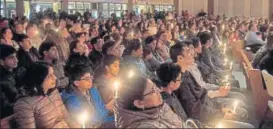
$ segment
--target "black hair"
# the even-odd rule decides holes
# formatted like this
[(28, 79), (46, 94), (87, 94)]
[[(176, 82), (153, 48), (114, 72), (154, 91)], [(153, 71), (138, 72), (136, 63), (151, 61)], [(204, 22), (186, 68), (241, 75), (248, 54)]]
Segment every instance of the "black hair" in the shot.
[(82, 35), (86, 35), (86, 32), (78, 32), (80, 33), (76, 33), (76, 38), (80, 38)]
[(70, 82), (72, 82), (76, 80), (79, 80), (84, 74), (89, 73), (92, 75), (94, 73), (90, 72), (92, 71), (90, 66), (89, 66), (85, 64), (76, 64), (76, 65), (70, 68), (68, 72), (70, 73), (69, 76)]
[(106, 42), (110, 41), (111, 37), (110, 35), (107, 35), (103, 37), (104, 41), (105, 42)]
[(107, 54), (108, 49), (112, 48), (115, 44), (115, 42), (113, 41), (107, 41), (102, 47), (102, 52), (104, 55), (108, 55)]
[(11, 46), (4, 44), (0, 44), (0, 58), (1, 60), (5, 60), (5, 58), (11, 55), (11, 54), (16, 53), (16, 49)]
[(106, 55), (105, 57), (104, 55), (103, 62), (103, 67), (106, 68), (104, 67), (109, 66), (114, 63), (114, 62), (118, 60), (118, 61), (121, 59), (113, 55)]
[(53, 67), (51, 65), (45, 62), (36, 62), (27, 67), (24, 77), (23, 82), (23, 88), (25, 89), (26, 93), (30, 95), (30, 96), (39, 95), (44, 95), (47, 93), (44, 93), (43, 87), (42, 85), (49, 72), (49, 67)]
[(122, 90), (120, 90), (120, 101), (123, 108), (126, 109), (135, 111), (140, 110), (134, 105), (134, 101), (137, 100), (143, 100), (144, 97), (143, 94), (146, 88), (147, 84), (147, 79), (146, 77), (138, 76), (134, 76), (134, 77), (128, 80), (123, 80), (123, 85)]
[(99, 39), (101, 38), (99, 37), (95, 37), (91, 39), (91, 43), (92, 45), (97, 44)]
[(151, 47), (145, 46), (143, 49), (143, 58), (144, 58), (150, 54), (152, 53), (152, 51)]
[(192, 37), (191, 39), (192, 41), (192, 45), (195, 47), (193, 48), (197, 48), (199, 46), (200, 38), (196, 37)]
[(185, 40), (181, 42), (185, 43), (184, 44), (188, 45), (188, 46), (193, 44), (192, 40)]
[(20, 34), (19, 36), (18, 34), (18, 42), (24, 42), (22, 41), (26, 39), (29, 38), (28, 36), (24, 34)]
[(74, 53), (74, 49), (77, 48), (77, 44), (80, 42), (77, 40), (75, 40), (71, 42), (69, 48), (70, 46), (70, 53)]
[(125, 48), (125, 53), (130, 54), (132, 54), (132, 52), (138, 50), (140, 48), (141, 48), (142, 45), (139, 39), (134, 39), (130, 40), (128, 45), (126, 49)]
[(49, 51), (50, 48), (57, 45), (53, 44), (55, 43), (48, 41), (50, 42), (44, 42), (40, 45), (39, 49), (39, 53), (43, 59), (44, 56), (44, 51)]
[(175, 63), (177, 62), (177, 58), (180, 54), (181, 56), (184, 50), (184, 47), (186, 47), (186, 45), (181, 42), (178, 42), (170, 48), (170, 56), (174, 64)]
[(162, 64), (161, 64), (159, 68), (158, 68), (156, 72), (158, 76), (161, 81), (162, 85), (160, 86), (164, 87), (167, 87), (171, 81), (174, 81), (174, 83), (181, 72), (181, 68), (180, 66), (173, 63), (164, 63)]
[(7, 31), (8, 29), (12, 30), (10, 28), (6, 27), (4, 28), (2, 28), (1, 31), (1, 38), (4, 38), (4, 35)]
[(205, 31), (203, 32), (199, 32), (197, 35), (197, 37), (199, 37), (202, 45), (205, 45), (209, 39), (210, 40), (212, 37), (212, 36), (210, 32)]
[(145, 43), (146, 45), (150, 44), (155, 40), (156, 40), (154, 36), (149, 36), (145, 39)]

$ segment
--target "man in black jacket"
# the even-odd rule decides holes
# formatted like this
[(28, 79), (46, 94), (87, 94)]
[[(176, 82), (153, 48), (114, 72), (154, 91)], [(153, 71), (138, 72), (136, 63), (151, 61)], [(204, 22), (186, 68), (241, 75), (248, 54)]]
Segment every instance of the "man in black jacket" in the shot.
[(7, 45), (1, 44), (0, 45), (0, 87), (1, 109), (0, 111), (1, 119), (5, 117), (9, 116), (13, 114), (13, 105), (16, 99), (17, 93), (18, 95), (18, 90), (16, 87), (16, 81), (14, 73), (14, 70), (17, 66), (18, 61), (16, 57), (16, 50), (12, 47)]
[(91, 43), (93, 47), (92, 51), (89, 54), (89, 58), (93, 63), (93, 64), (92, 68), (95, 69), (101, 64), (103, 57), (102, 50), (102, 46), (104, 43), (103, 39), (99, 37), (95, 37), (91, 39)]

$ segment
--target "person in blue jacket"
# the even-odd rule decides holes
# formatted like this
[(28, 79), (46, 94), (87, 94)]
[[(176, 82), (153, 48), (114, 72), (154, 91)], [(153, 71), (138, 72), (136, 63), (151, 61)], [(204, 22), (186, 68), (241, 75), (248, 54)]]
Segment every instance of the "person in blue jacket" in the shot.
[(114, 116), (109, 116), (109, 111), (105, 106), (101, 97), (98, 91), (92, 84), (93, 76), (90, 72), (90, 67), (85, 65), (77, 65), (72, 68), (70, 68), (69, 72), (71, 73), (69, 79), (70, 77), (70, 83), (69, 85), (61, 94), (63, 101), (68, 111), (71, 115), (76, 121), (80, 122), (80, 120), (79, 115), (85, 112), (88, 114), (84, 114), (87, 116), (87, 122), (85, 122), (85, 127), (87, 128), (91, 128), (100, 127), (106, 123), (114, 123)]

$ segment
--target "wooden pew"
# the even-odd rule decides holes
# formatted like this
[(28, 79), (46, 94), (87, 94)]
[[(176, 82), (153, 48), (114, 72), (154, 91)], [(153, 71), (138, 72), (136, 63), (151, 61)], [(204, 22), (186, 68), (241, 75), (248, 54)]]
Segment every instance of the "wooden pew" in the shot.
[(249, 83), (249, 75), (247, 71), (251, 69), (251, 70), (254, 69), (250, 61), (249, 60), (249, 59), (246, 55), (245, 51), (243, 49), (242, 51), (241, 49), (240, 54), (242, 60), (241, 64), (243, 68), (243, 72), (246, 78), (247, 84), (247, 89), (251, 90), (251, 85)]
[(264, 85), (263, 81), (262, 72), (258, 69), (254, 69), (248, 57), (247, 58), (247, 53), (243, 50), (241, 50), (240, 53), (242, 60), (242, 65), (244, 73), (246, 78), (247, 84), (248, 89), (250, 89), (252, 94), (256, 117), (257, 120), (262, 123), (262, 121), (266, 118), (267, 114), (266, 114), (268, 107), (268, 101), (270, 98), (266, 89), (264, 89)]
[(232, 42), (231, 44), (233, 57), (236, 59), (234, 60), (241, 62), (242, 60), (241, 56), (240, 51), (244, 49), (244, 41), (243, 40), (239, 40), (239, 41)]

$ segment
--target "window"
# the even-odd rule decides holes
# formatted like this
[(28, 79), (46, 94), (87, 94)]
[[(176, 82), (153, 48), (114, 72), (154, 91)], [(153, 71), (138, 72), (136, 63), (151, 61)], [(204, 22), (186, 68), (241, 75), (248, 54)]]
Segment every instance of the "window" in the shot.
[(109, 10), (115, 10), (115, 5), (112, 3), (110, 3), (109, 6)]
[(121, 4), (115, 4), (115, 10), (121, 10)]
[(97, 10), (98, 8), (98, 7), (97, 3), (92, 3), (92, 8), (90, 9)]
[(127, 10), (127, 4), (122, 4), (122, 10)]
[(84, 3), (84, 7), (85, 11), (86, 9), (90, 9), (90, 3)]
[(108, 10), (108, 3), (103, 3), (103, 10)]
[(68, 9), (75, 9), (75, 3), (73, 2), (69, 2), (68, 5)]
[(76, 5), (76, 9), (83, 9), (83, 3), (81, 2), (77, 2)]

